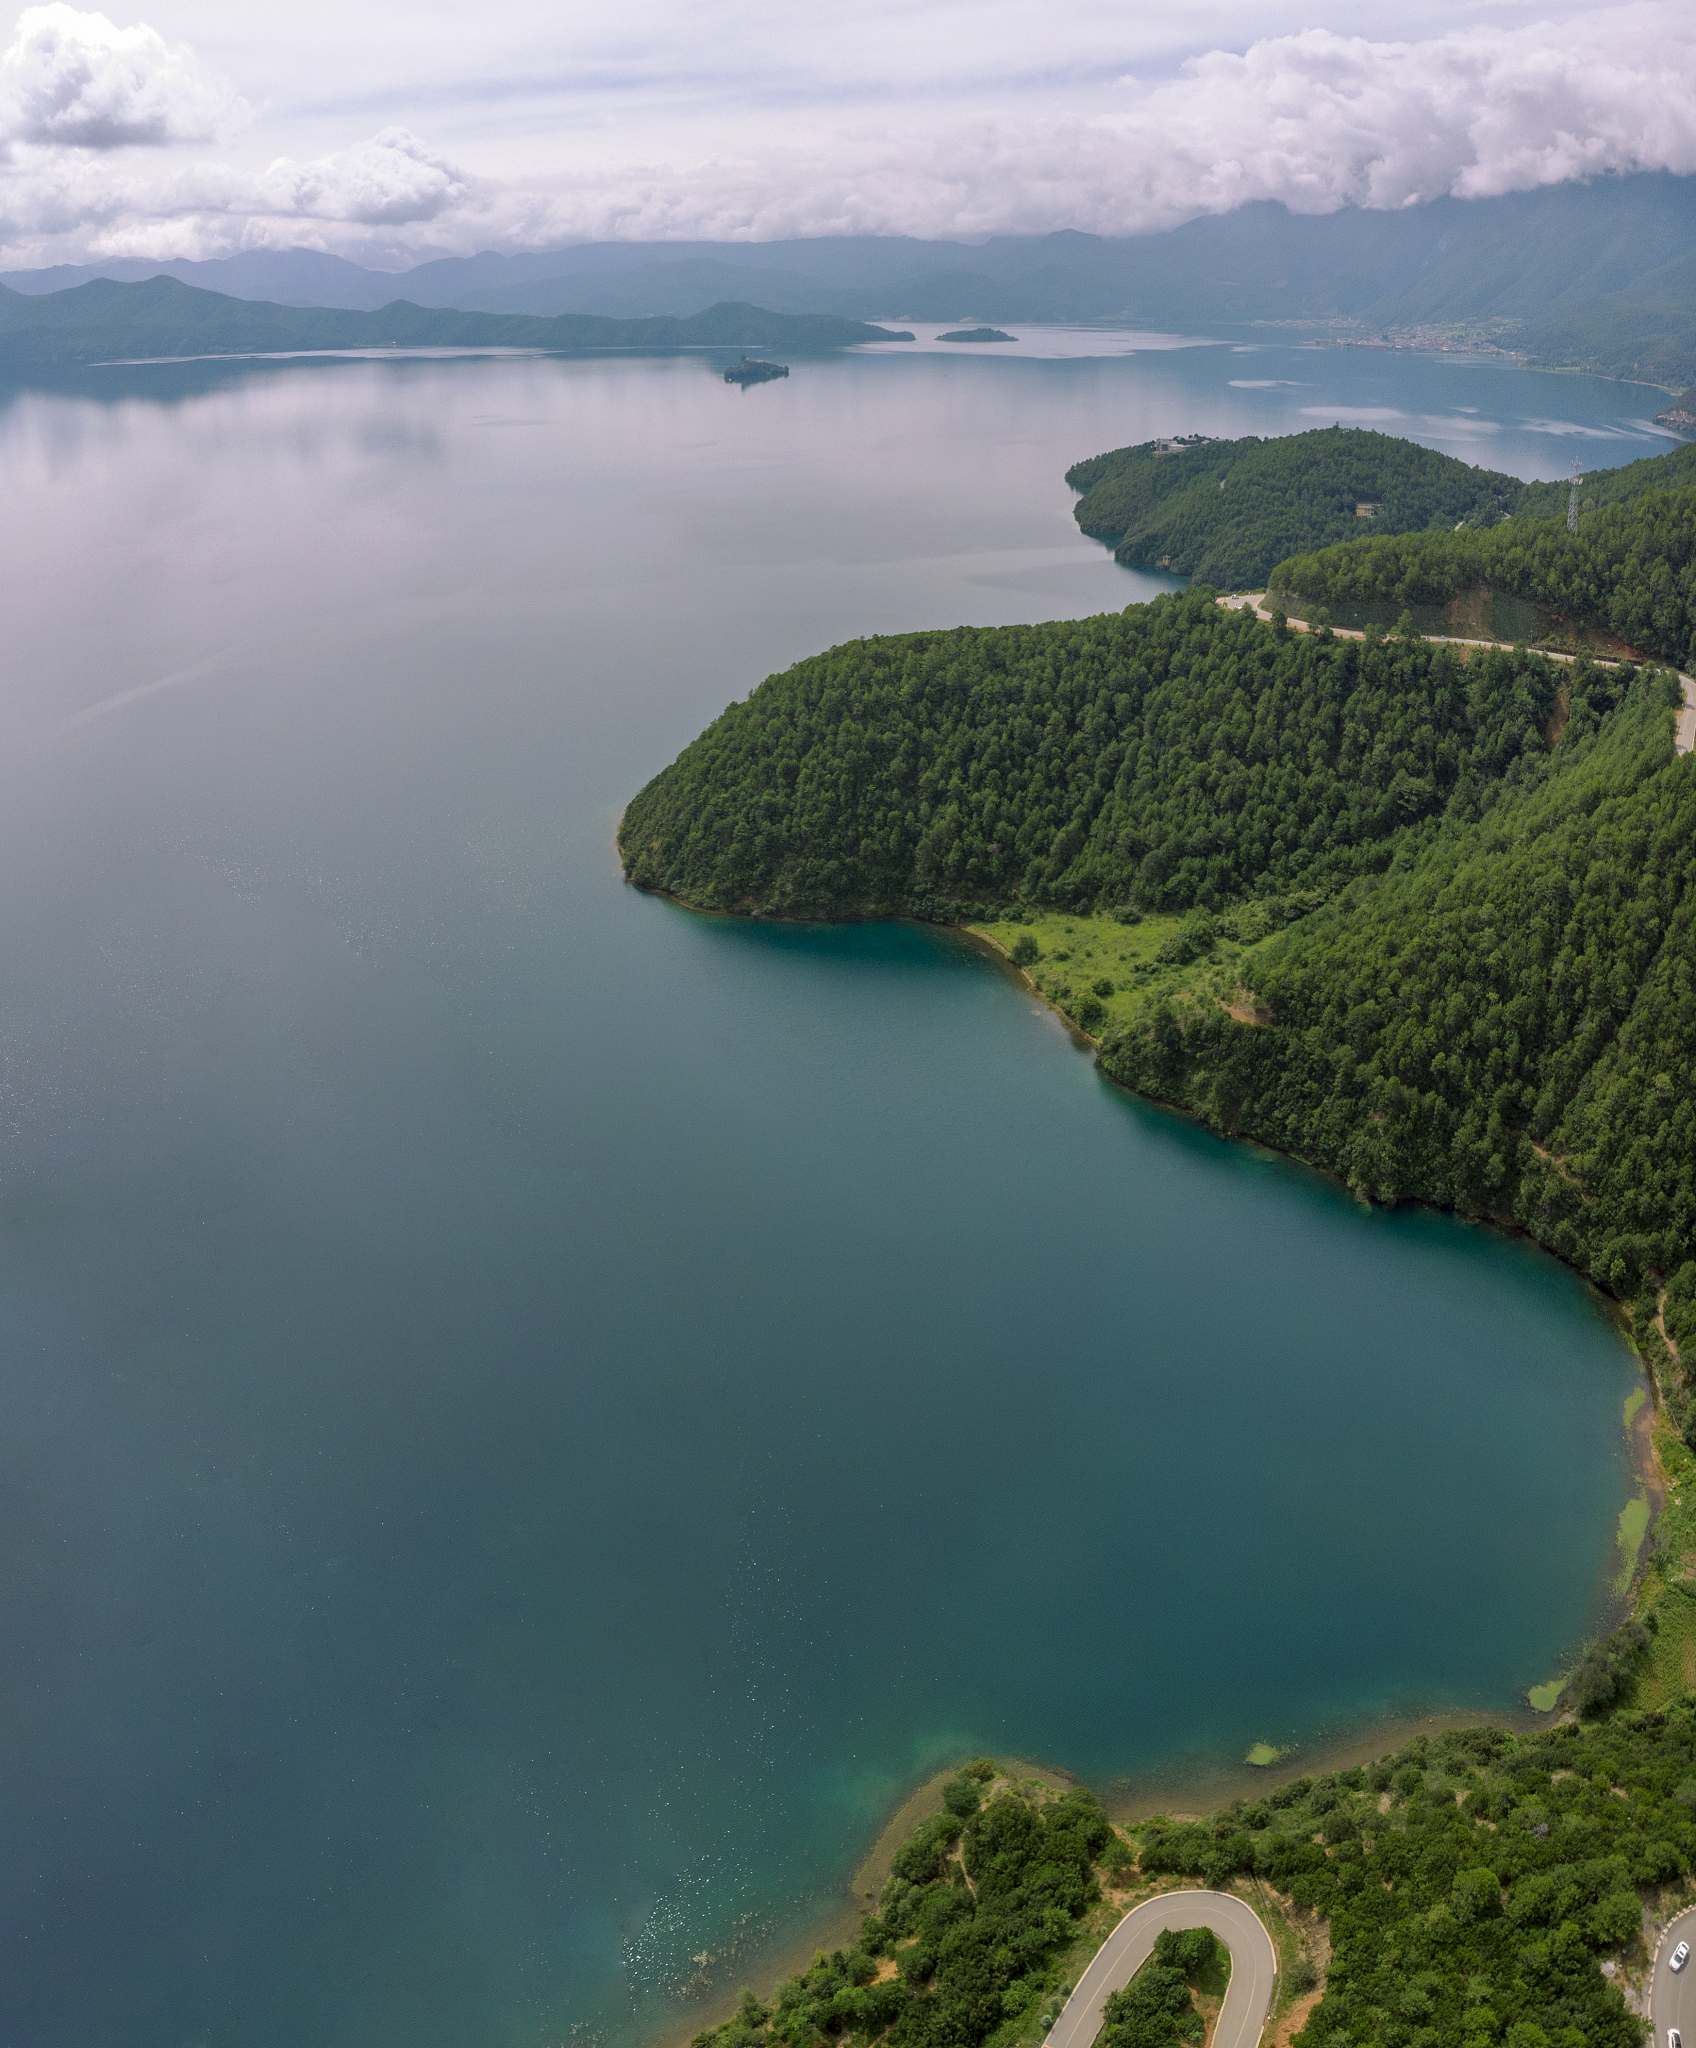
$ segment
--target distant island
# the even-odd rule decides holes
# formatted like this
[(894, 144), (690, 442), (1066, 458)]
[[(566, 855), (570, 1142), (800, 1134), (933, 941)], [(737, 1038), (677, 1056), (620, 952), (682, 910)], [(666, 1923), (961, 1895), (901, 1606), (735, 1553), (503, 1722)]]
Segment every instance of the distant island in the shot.
[(739, 362), (723, 371), (724, 382), (745, 387), (788, 377), (790, 373), (788, 366), (767, 361), (755, 360), (744, 354)]
[(993, 327), (981, 326), (976, 328), (946, 332), (937, 337), (940, 341), (948, 343), (989, 343), (1017, 341), (1018, 337)]
[[(1271, 625), (1220, 605), (1206, 586), (1095, 619), (872, 637), (806, 660), (731, 707), (630, 801), (618, 838), (630, 881), (723, 912), (805, 918), (912, 917), (979, 930), (1097, 1045), (1102, 1070), (1135, 1091), (1329, 1169), (1372, 1202), (1420, 1201), (1521, 1229), (1615, 1296), (1661, 1392), (1671, 1445), (1696, 1440), (1696, 763), (1677, 736), (1696, 694), (1676, 673), (1696, 642), (1696, 490), (1693, 448), (1585, 479), (1575, 532), (1567, 530), (1568, 485), (1546, 485), (1560, 516), (1373, 537), (1288, 557), (1270, 576)], [(1522, 643), (1545, 628), (1580, 651), (1559, 662), (1527, 645), (1460, 648), (1420, 636), (1415, 611), (1466, 601), (1474, 618), (1517, 617)], [(1384, 488), (1431, 484), (1415, 451), (1380, 468)], [(1349, 607), (1364, 616), (1364, 638), (1340, 639), (1326, 620)], [(1486, 511), (1495, 480), (1456, 464)], [(1160, 463), (1218, 462), (1217, 444)], [(1291, 632), (1283, 613), (1299, 611), (1317, 630)], [(1584, 650), (1598, 640), (1617, 650), (1611, 665)]]
[(1115, 1822), (1090, 1790), (978, 1758), (930, 1792), (937, 1806), (903, 1841), (856, 1938), (760, 1996), (745, 1988), (731, 2017), (696, 2034), (690, 2048), (873, 2048), (986, 2048), (1100, 2040), (1103, 2048), (1177, 2048), (1212, 2031), (1233, 1991), (1248, 2031), (1229, 2034), (1329, 2048), (1370, 2040), (1562, 2048), (1639, 2048), (1658, 1938), (1687, 1903), (1696, 1845), (1688, 1801), (1696, 1776), (1696, 1703), (1683, 1694), (1681, 1666), (1638, 1645), (1622, 1651), (1624, 1686), (1567, 1694), (1576, 1718), (1526, 1734), (1480, 1724), (1424, 1733), (1372, 1761), (1293, 1776), (1206, 1815)]
[(501, 348), (545, 352), (660, 350), (715, 346), (825, 350), (874, 341), (913, 340), (912, 333), (825, 314), (778, 314), (745, 303), (724, 303), (686, 318), (617, 319), (583, 314), (543, 317), (420, 307), (401, 300), (373, 312), (279, 305), (230, 297), (162, 277), (131, 283), (97, 280), (60, 292), (28, 296), (0, 285), (0, 369), (128, 360), (388, 348)]

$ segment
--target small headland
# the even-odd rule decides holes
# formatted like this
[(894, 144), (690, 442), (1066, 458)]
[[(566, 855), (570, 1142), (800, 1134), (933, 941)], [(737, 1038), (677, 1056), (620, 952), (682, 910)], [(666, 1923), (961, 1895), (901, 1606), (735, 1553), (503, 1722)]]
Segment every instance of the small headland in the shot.
[[(1318, 2043), (1370, 2038), (1375, 2015), (1393, 2011), (1434, 2040), (1636, 2048), (1657, 1932), (1696, 1895), (1696, 1834), (1686, 1794), (1696, 1782), (1696, 1697), (1682, 1696), (1663, 1710), (1624, 1703), (1550, 1726), (1429, 1725), (1361, 1760), (1274, 1778), (1201, 1814), (1117, 1818), (1091, 1789), (1023, 1776), (1018, 1767), (978, 1757), (942, 1782), (940, 1801), (916, 1817), (853, 1935), (766, 1990), (745, 1988), (724, 2019), (694, 2035), (693, 2048), (878, 2048), (946, 2041), (954, 2048), (1090, 2048), (1100, 2025), (1103, 2048), (1208, 2042), (1233, 1984), (1245, 1994), (1254, 1941), (1273, 1950), (1247, 2040)], [(1212, 1928), (1231, 1955), (1208, 1943), (1150, 1939), (1162, 1928)]]

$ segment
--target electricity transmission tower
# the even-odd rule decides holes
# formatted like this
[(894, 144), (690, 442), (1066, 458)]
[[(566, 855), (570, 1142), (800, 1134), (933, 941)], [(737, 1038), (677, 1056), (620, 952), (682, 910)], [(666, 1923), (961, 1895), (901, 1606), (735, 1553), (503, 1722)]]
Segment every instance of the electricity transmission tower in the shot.
[(1579, 459), (1575, 457), (1573, 463), (1573, 476), (1571, 481), (1567, 519), (1567, 531), (1576, 533), (1578, 514), (1578, 495), (1581, 466)]

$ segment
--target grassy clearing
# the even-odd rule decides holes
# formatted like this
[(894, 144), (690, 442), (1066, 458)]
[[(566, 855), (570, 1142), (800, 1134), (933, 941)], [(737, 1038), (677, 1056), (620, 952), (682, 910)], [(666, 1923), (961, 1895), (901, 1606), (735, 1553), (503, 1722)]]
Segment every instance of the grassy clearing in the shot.
[(1655, 1609), (1657, 1625), (1638, 1678), (1634, 1698), (1640, 1707), (1663, 1708), (1696, 1688), (1696, 1584), (1678, 1577), (1664, 1584)]
[[(1112, 1027), (1126, 1025), (1154, 1001), (1178, 998), (1216, 1000), (1227, 1005), (1243, 1003), (1242, 963), (1264, 940), (1248, 944), (1220, 930), (1200, 958), (1181, 959), (1184, 918), (1151, 914), (1130, 925), (1108, 916), (1032, 912), (1026, 921), (1001, 920), (969, 926), (1013, 957), (1022, 940), (1037, 947), (1037, 958), (1020, 964), (1040, 994), (1097, 1038)], [(1087, 1005), (1090, 997), (1101, 1006), (1099, 1016)]]
[(1666, 1477), (1666, 1499), (1655, 1526), (1650, 1557), (1634, 1610), (1640, 1620), (1652, 1616), (1654, 1631), (1634, 1688), (1633, 1705), (1660, 1710), (1696, 1688), (1696, 1488), (1689, 1483), (1696, 1472), (1696, 1461), (1663, 1411), (1654, 1424), (1655, 1457)]
[(1615, 1598), (1623, 1598), (1630, 1589), (1647, 1530), (1650, 1512), (1650, 1503), (1646, 1487), (1641, 1489), (1619, 1514), (1616, 1540), (1619, 1556), (1619, 1569), (1614, 1585)]

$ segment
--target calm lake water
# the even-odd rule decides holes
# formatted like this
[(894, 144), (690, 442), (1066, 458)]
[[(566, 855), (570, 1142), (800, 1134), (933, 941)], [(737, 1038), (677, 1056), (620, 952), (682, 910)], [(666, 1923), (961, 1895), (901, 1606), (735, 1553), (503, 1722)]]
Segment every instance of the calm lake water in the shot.
[(0, 1836), (0, 2039), (41, 2048), (531, 2048), (566, 2040), (624, 2048), (676, 2023), (830, 1902), (915, 1774), (974, 1749), (1049, 1758), (1101, 1781), (1410, 1708), (1509, 1709), (1594, 1622), (1631, 1473), (1619, 1420), (1632, 1366), (1578, 1280), (1521, 1245), (1426, 1214), (1372, 1215), (1303, 1169), (1211, 1138), (1108, 1089), (1052, 1020), (967, 945), (920, 928), (763, 929), (694, 917), (621, 886), (611, 841), (621, 803), (728, 701), (794, 658), (862, 631), (1081, 615), (1156, 592), (1076, 533), (1061, 472), (1077, 458), (1161, 431), (1265, 432), (1365, 419), (1531, 476), (1653, 452), (1652, 393), (1489, 363), (1244, 344), (1147, 348), (1038, 336), (987, 360), (930, 348), (797, 363), (790, 380), (741, 395), (694, 361), (401, 361), (107, 370), (0, 397), (6, 743), (0, 759)]

